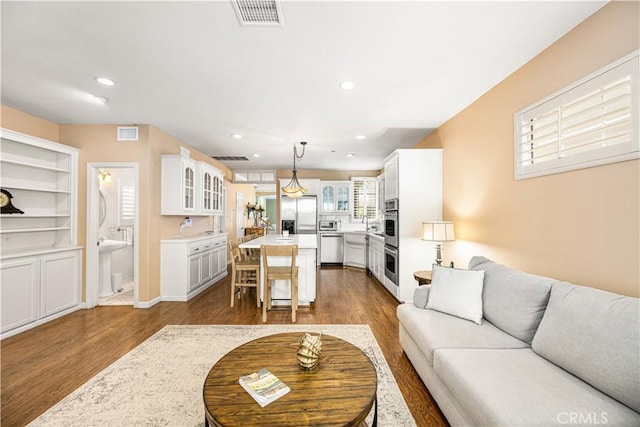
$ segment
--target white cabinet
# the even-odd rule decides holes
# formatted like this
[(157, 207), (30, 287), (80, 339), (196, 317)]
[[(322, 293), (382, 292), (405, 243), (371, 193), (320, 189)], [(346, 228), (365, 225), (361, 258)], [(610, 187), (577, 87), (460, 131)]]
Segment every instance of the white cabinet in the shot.
[(161, 214), (166, 215), (188, 215), (196, 213), (196, 162), (189, 158), (178, 155), (162, 155), (161, 184)]
[(199, 162), (185, 156), (168, 154), (162, 155), (161, 190), (161, 215), (223, 215), (223, 191), (224, 177), (222, 172), (205, 162)]
[(204, 162), (197, 162), (199, 183), (197, 187), (199, 196), (197, 199), (198, 208), (196, 214), (211, 215), (223, 215), (223, 188), (224, 178), (222, 172), (215, 168)]
[(384, 238), (377, 236), (370, 236), (369, 241), (368, 264), (369, 269), (373, 275), (380, 283), (384, 283)]
[(3, 259), (0, 263), (0, 280), (2, 284), (2, 291), (1, 302), (2, 338), (13, 335), (79, 309), (81, 302), (81, 248), (50, 251), (48, 253)]
[(385, 160), (385, 198), (397, 198), (399, 202), (398, 209), (398, 254), (397, 281), (395, 285), (387, 278), (384, 282), (386, 288), (401, 302), (411, 301), (417, 284), (413, 277), (413, 272), (430, 269), (430, 260), (435, 259), (435, 246), (421, 240), (422, 221), (442, 220), (442, 182), (442, 149), (400, 149), (395, 151)]
[(326, 213), (350, 213), (352, 186), (350, 181), (343, 182), (337, 181), (333, 182), (329, 181), (322, 181), (320, 186), (321, 190), (321, 202), (320, 211)]
[(399, 161), (399, 155), (396, 153), (386, 159), (385, 163), (384, 174), (385, 179), (384, 190), (384, 200), (397, 199), (399, 196), (399, 181), (398, 177), (399, 167), (398, 163)]
[(384, 206), (385, 196), (385, 174), (381, 173), (377, 178), (378, 194), (377, 192), (378, 202), (378, 208), (380, 216), (380, 217), (384, 214), (385, 204)]
[(205, 236), (188, 239), (170, 239), (161, 241), (161, 300), (166, 301), (187, 301), (227, 275), (227, 265), (226, 261), (227, 249), (227, 235), (225, 233), (217, 236)]
[(76, 243), (77, 187), (77, 175), (78, 149), (9, 130), (2, 129), (0, 151), (0, 181), (5, 194), (9, 195), (13, 206), (23, 212), (8, 213), (5, 208), (0, 215), (0, 237), (2, 241), (0, 254), (1, 286), (0, 294), (2, 327), (2, 338), (13, 335), (81, 308), (81, 249)]
[(344, 258), (343, 265), (364, 268), (365, 268), (366, 259), (367, 253), (366, 255), (365, 234), (363, 233), (344, 233)]

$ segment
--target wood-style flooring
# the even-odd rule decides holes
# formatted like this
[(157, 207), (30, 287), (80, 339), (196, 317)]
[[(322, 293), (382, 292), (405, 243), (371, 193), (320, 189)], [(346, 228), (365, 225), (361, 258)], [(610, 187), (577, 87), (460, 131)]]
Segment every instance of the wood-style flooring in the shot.
[[(145, 310), (124, 306), (107, 306), (78, 311), (38, 327), (1, 341), (1, 425), (5, 427), (25, 425), (166, 325), (181, 324), (261, 324), (261, 309), (256, 307), (254, 289), (235, 300), (235, 307), (230, 307), (230, 285), (227, 277), (187, 303), (163, 302)], [(398, 338), (398, 321), (395, 313), (398, 302), (373, 278), (360, 269), (324, 268), (317, 270), (317, 301), (310, 307), (298, 309), (297, 324), (369, 324), (379, 344), (418, 426), (447, 426), (446, 421), (401, 348)], [(290, 310), (268, 313), (268, 324), (285, 324), (291, 322)]]

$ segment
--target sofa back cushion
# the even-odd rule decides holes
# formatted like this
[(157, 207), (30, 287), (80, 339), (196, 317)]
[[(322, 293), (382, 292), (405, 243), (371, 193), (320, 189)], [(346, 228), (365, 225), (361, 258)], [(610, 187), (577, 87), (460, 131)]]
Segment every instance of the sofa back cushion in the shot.
[(486, 258), (477, 256), (470, 259), (469, 270), (485, 270), (483, 294), (483, 312), (484, 318), (500, 329), (521, 340), (531, 344), (533, 338), (544, 313), (549, 297), (551, 286), (556, 280), (527, 273), (496, 263)]
[(640, 300), (592, 288), (579, 286), (564, 282), (558, 282), (553, 285), (547, 309), (532, 343), (532, 347), (535, 352), (613, 398), (640, 412)]

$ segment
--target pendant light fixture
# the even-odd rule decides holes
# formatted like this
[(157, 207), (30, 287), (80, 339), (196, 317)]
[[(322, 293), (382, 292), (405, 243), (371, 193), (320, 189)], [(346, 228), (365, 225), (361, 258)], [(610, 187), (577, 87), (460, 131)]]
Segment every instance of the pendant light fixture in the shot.
[(297, 177), (296, 163), (296, 159), (300, 159), (304, 156), (305, 148), (307, 142), (303, 142), (299, 143), (302, 145), (302, 153), (298, 156), (297, 149), (294, 143), (293, 152), (294, 152), (293, 161), (293, 168), (291, 181), (284, 187), (282, 187), (282, 191), (285, 195), (289, 197), (296, 198), (303, 196), (307, 191), (300, 183)]

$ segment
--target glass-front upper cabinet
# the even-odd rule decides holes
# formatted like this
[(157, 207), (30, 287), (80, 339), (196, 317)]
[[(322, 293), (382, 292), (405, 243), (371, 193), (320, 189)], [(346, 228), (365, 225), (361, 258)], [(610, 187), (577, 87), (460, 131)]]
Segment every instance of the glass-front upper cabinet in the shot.
[(333, 184), (322, 184), (322, 201), (321, 210), (324, 212), (335, 212), (336, 206), (335, 188)]
[(194, 214), (196, 211), (196, 162), (187, 157), (179, 155), (162, 155), (161, 190), (161, 214), (166, 215), (171, 215)]
[(327, 181), (322, 183), (321, 189), (322, 197), (321, 212), (341, 213), (350, 213), (350, 203), (351, 183), (347, 181)]
[(205, 162), (197, 161), (182, 155), (167, 154), (162, 156), (161, 191), (162, 198), (161, 203), (161, 215), (223, 215), (223, 195), (224, 177), (222, 172), (213, 166)]
[(351, 183), (341, 183), (335, 185), (336, 199), (336, 212), (342, 213), (346, 213), (350, 212), (350, 202), (349, 204), (350, 197), (350, 193)]

